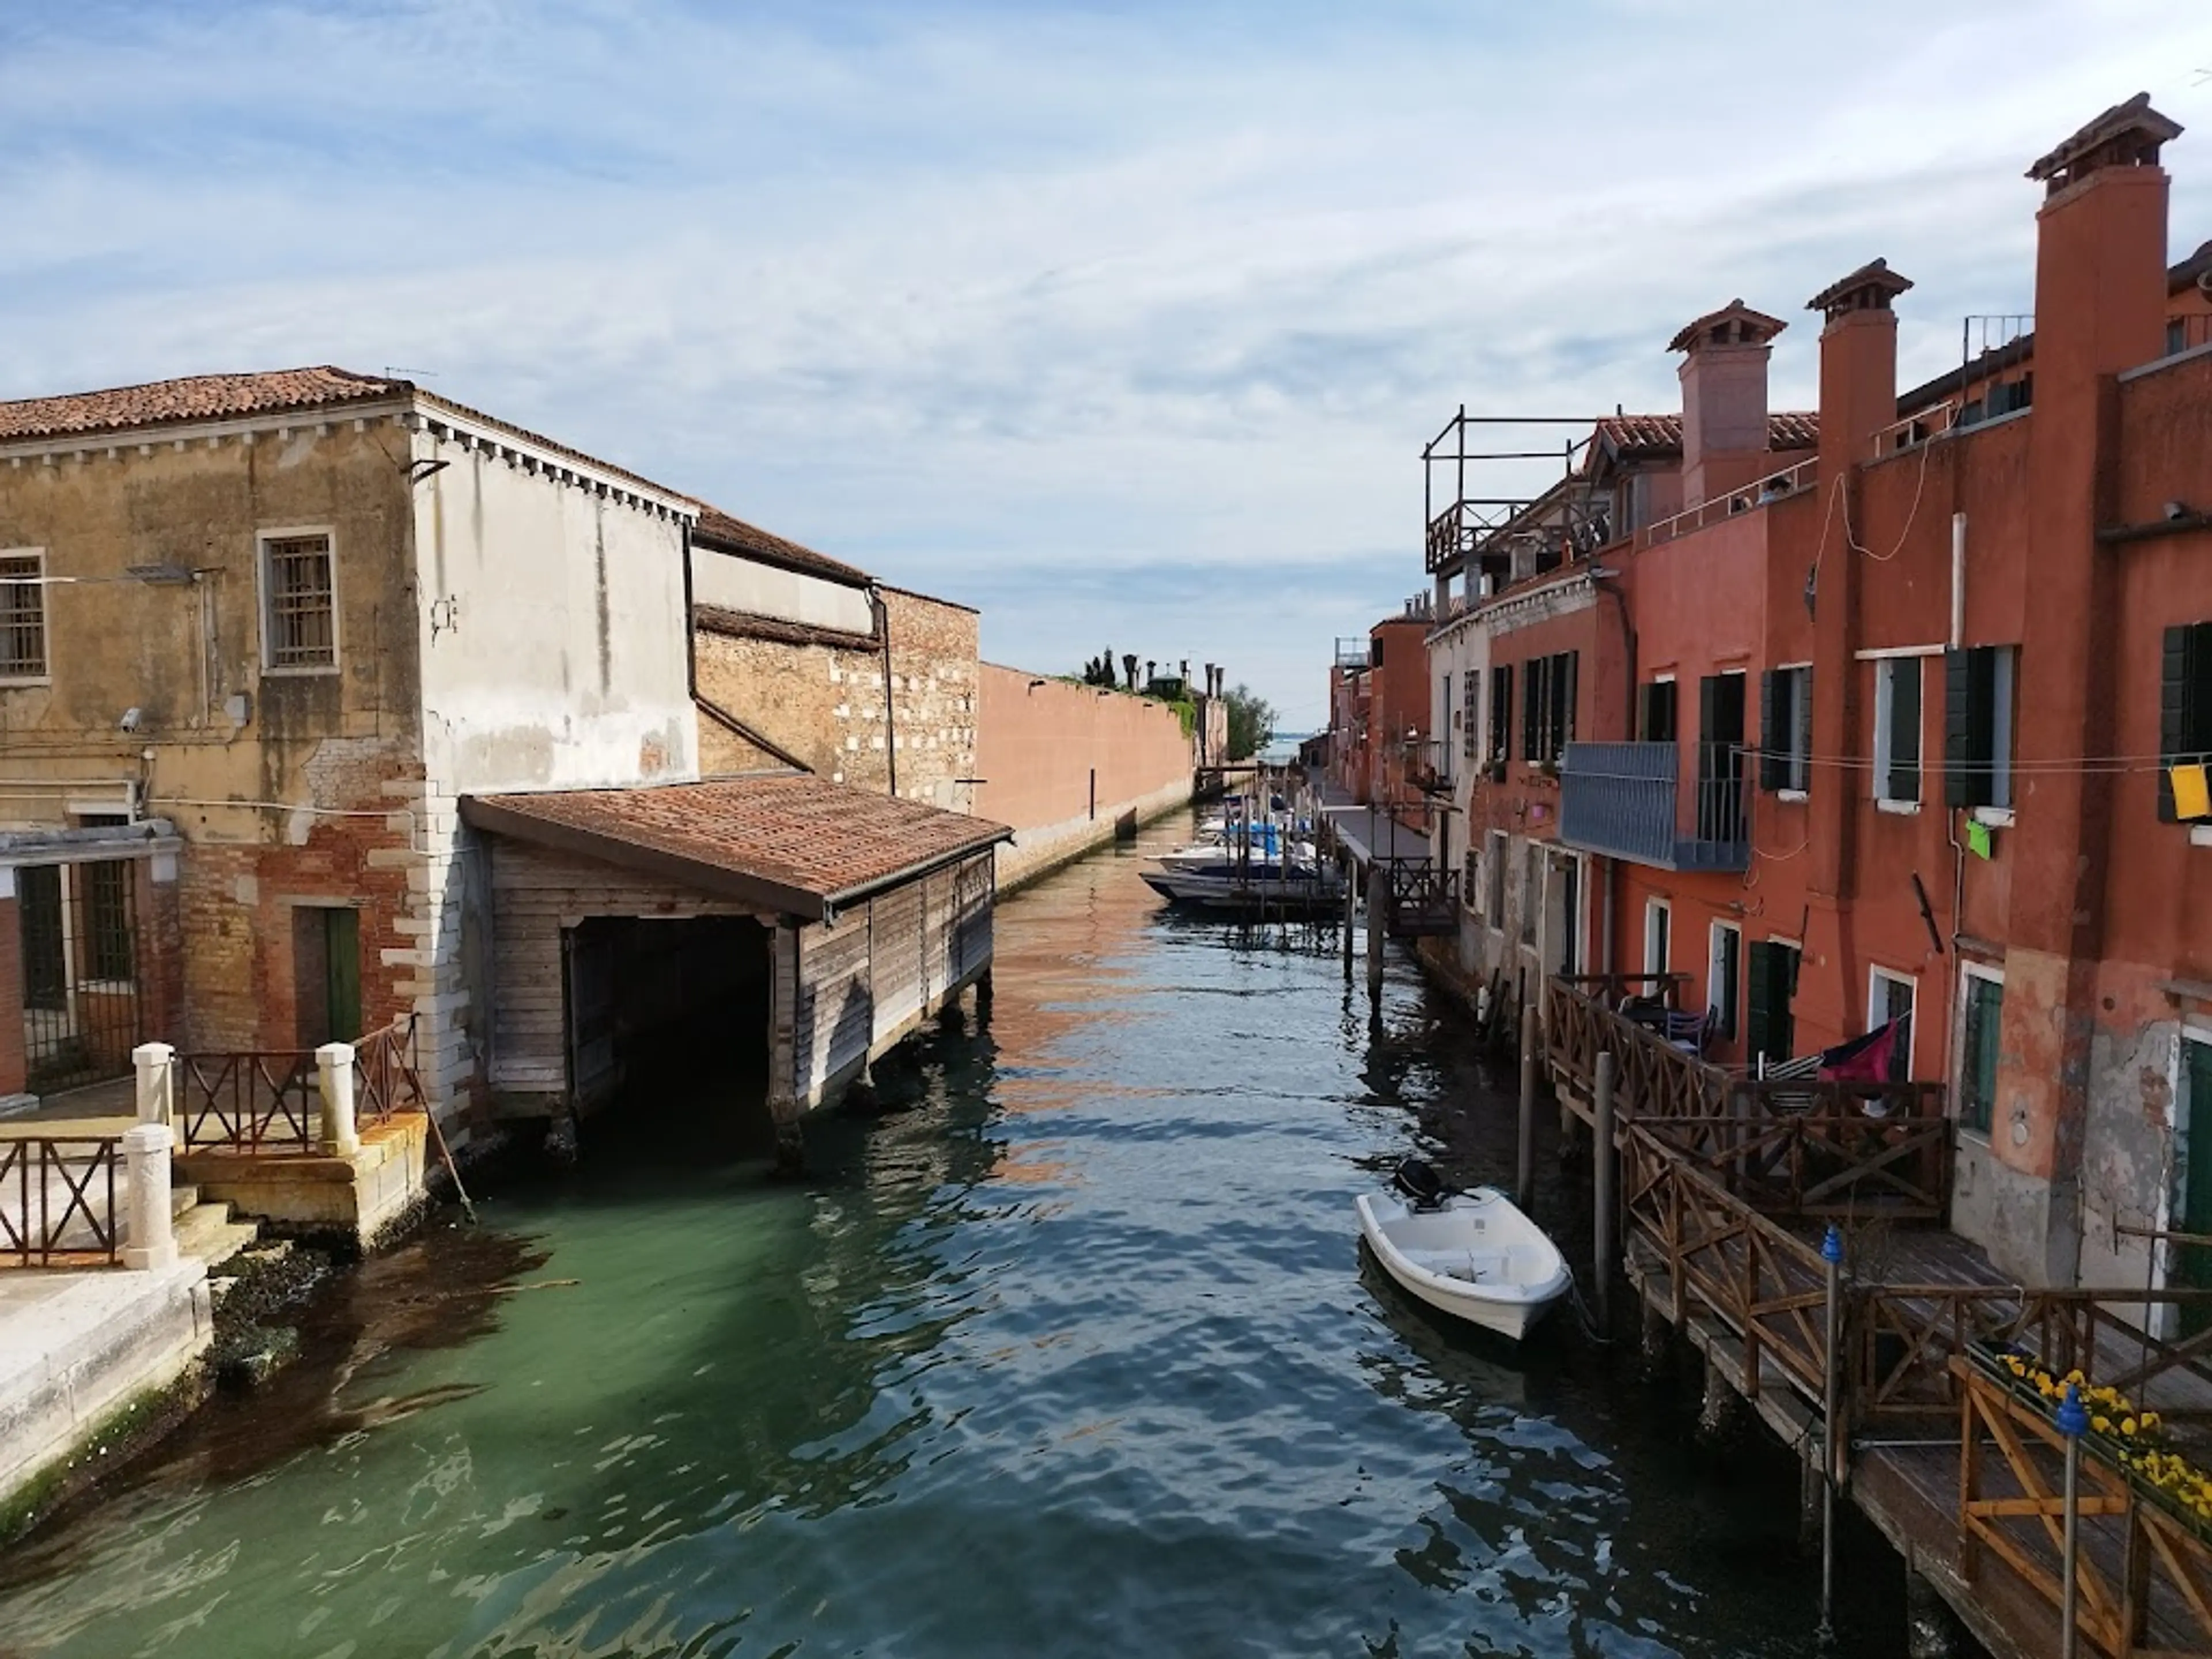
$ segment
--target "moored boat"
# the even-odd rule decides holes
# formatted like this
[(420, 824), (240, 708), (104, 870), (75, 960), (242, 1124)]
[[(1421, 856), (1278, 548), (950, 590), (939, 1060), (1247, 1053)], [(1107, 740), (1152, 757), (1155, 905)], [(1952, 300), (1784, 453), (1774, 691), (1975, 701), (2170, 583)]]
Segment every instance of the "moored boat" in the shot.
[(1572, 1279), (1560, 1251), (1539, 1226), (1500, 1192), (1488, 1186), (1462, 1193), (1447, 1189), (1427, 1164), (1410, 1158), (1400, 1165), (1389, 1192), (1361, 1194), (1356, 1200), (1362, 1237), (1391, 1279), (1418, 1299), (1439, 1310), (1518, 1341), (1540, 1316), (1570, 1291)]

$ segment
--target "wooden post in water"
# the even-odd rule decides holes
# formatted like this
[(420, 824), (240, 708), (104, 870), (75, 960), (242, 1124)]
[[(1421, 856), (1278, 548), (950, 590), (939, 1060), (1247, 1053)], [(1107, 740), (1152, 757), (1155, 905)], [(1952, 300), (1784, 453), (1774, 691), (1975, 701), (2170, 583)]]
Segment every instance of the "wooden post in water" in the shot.
[(1540, 1028), (1539, 1012), (1533, 1005), (1525, 1006), (1522, 1014), (1516, 1172), (1516, 1203), (1526, 1210), (1533, 1201), (1534, 1161), (1534, 1135)]
[(1344, 981), (1348, 988), (1353, 981), (1354, 939), (1358, 890), (1358, 869), (1355, 862), (1346, 854), (1341, 858), (1345, 890), (1342, 945), (1342, 968)]
[(1596, 1055), (1594, 1089), (1594, 1154), (1593, 1243), (1595, 1301), (1595, 1316), (1601, 1334), (1610, 1334), (1610, 1293), (1613, 1277), (1616, 1210), (1614, 1125), (1615, 1057), (1608, 1048)]
[(1380, 1001), (1384, 977), (1383, 942), (1383, 921), (1389, 902), (1389, 884), (1382, 878), (1382, 866), (1379, 859), (1370, 856), (1368, 870), (1367, 915), (1366, 922), (1367, 982), (1370, 1000)]

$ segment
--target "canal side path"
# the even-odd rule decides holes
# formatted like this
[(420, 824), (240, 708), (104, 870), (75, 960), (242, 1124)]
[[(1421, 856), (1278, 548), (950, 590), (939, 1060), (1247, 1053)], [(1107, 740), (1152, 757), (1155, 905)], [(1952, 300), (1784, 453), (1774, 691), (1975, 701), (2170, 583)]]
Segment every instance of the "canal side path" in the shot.
[[(0, 1652), (10, 1656), (636, 1654), (1812, 1655), (1818, 1563), (1796, 1547), (1795, 1468), (1748, 1442), (1721, 1456), (1693, 1439), (1694, 1394), (1643, 1376), (1630, 1342), (1601, 1348), (1563, 1319), (1522, 1353), (1438, 1323), (1396, 1294), (1358, 1254), (1351, 1199), (1414, 1150), (1470, 1178), (1508, 1176), (1515, 1106), (1456, 1011), (1394, 951), (1379, 1010), (1342, 983), (1333, 951), (1168, 914), (1136, 878), (1142, 855), (1188, 836), (1173, 822), (1030, 887), (1000, 912), (991, 1018), (936, 1034), (880, 1079), (877, 1112), (834, 1114), (811, 1125), (805, 1181), (776, 1182), (763, 1164), (706, 1162), (654, 1133), (647, 1109), (586, 1142), (580, 1164), (485, 1194), (482, 1229), (444, 1226), (337, 1280), (302, 1323), (301, 1358), (252, 1395), (220, 1397), (157, 1453), (0, 1559)], [(1869, 1534), (1846, 1538), (1850, 1651), (1904, 1650), (1896, 1565)], [(1587, 1248), (1587, 1213), (1546, 1147), (1535, 1210), (1574, 1255)]]

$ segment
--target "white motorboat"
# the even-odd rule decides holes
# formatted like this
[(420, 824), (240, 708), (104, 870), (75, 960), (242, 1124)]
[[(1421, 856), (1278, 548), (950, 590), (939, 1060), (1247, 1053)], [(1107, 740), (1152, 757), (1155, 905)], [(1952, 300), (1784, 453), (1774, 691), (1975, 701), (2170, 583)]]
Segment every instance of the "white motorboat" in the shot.
[(1410, 1159), (1401, 1165), (1390, 1192), (1359, 1195), (1357, 1201), (1362, 1235), (1388, 1275), (1410, 1293), (1431, 1307), (1517, 1341), (1544, 1312), (1569, 1291), (1572, 1280), (1561, 1253), (1540, 1228), (1501, 1193), (1486, 1186), (1469, 1192), (1449, 1192), (1427, 1165)]
[[(1248, 849), (1240, 839), (1194, 845), (1159, 855), (1156, 861), (1164, 869), (1178, 872), (1203, 872), (1241, 870), (1248, 866), (1256, 872), (1263, 867), (1273, 872), (1281, 866), (1284, 842), (1270, 830), (1264, 836), (1254, 835)], [(1292, 866), (1310, 866), (1317, 860), (1316, 848), (1312, 842), (1295, 842), (1288, 847)]]

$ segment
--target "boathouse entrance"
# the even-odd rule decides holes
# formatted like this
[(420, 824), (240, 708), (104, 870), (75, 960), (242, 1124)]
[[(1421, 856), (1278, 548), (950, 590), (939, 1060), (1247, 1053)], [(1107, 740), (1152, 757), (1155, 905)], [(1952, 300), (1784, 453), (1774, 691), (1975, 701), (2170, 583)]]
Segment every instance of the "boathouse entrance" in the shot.
[(620, 1092), (635, 1105), (682, 1105), (708, 1117), (763, 1117), (771, 1037), (772, 932), (748, 915), (677, 917), (599, 916), (561, 930), (564, 1048), (569, 1101), (578, 1111), (592, 1110)]

